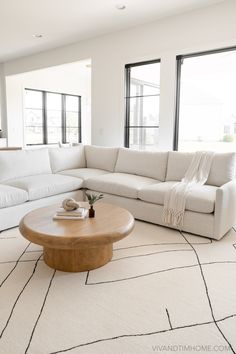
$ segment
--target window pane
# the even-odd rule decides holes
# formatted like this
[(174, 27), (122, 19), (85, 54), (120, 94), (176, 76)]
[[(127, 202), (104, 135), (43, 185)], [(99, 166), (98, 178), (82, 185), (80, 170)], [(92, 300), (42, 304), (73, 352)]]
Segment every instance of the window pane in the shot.
[(62, 131), (61, 127), (54, 127), (48, 126), (48, 141), (49, 145), (51, 143), (57, 143), (62, 141)]
[(41, 127), (26, 127), (25, 130), (25, 138), (26, 144), (42, 144), (43, 142), (43, 128)]
[(66, 112), (66, 126), (69, 127), (78, 127), (79, 117), (78, 118), (78, 113), (74, 112)]
[(54, 126), (61, 127), (62, 123), (62, 115), (61, 111), (54, 111), (51, 110), (47, 111), (47, 122), (48, 126)]
[(67, 95), (66, 98), (66, 111), (78, 112), (79, 108), (79, 98), (75, 96), (71, 96)]
[(151, 126), (155, 125), (155, 126), (159, 124), (159, 97), (157, 96), (151, 96), (147, 97), (142, 97), (130, 98), (130, 126), (145, 125), (151, 125)]
[(39, 91), (25, 90), (25, 107), (28, 108), (42, 109), (42, 92)]
[(71, 143), (75, 142), (78, 143), (79, 141), (79, 132), (78, 128), (67, 128), (66, 131), (66, 141)]
[(153, 63), (155, 64), (150, 64), (142, 65), (131, 67), (130, 72), (130, 80), (131, 84), (130, 91), (130, 96), (135, 96), (152, 95), (154, 94), (159, 95), (160, 91), (160, 63)]
[(42, 110), (32, 109), (26, 109), (25, 114), (25, 126), (41, 126), (42, 128), (43, 123), (43, 119)]
[(156, 150), (158, 149), (158, 145), (159, 129), (157, 128), (130, 128), (130, 148), (142, 150)]
[(193, 150), (236, 151), (236, 103), (235, 99), (236, 85), (236, 51), (225, 52), (194, 57), (184, 59), (181, 69), (180, 111), (179, 114), (179, 150)]
[(61, 111), (62, 107), (62, 101), (61, 94), (51, 93), (47, 93), (47, 110), (57, 110)]

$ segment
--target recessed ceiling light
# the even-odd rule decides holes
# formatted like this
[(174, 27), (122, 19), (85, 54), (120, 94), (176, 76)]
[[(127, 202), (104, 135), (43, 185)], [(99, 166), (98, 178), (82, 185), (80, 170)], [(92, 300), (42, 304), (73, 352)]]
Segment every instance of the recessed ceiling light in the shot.
[(127, 7), (123, 4), (117, 4), (116, 7), (116, 9), (121, 10), (127, 9), (125, 8)]
[(33, 34), (33, 37), (36, 38), (42, 38), (44, 36), (41, 34)]

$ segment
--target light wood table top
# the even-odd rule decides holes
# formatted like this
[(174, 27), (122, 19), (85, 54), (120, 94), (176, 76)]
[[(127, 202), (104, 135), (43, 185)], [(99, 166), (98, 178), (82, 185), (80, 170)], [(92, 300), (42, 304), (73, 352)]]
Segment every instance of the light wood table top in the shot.
[[(53, 216), (58, 208), (58, 205), (54, 205), (37, 209), (29, 213), (21, 220), (19, 228), (22, 235), (31, 242), (44, 246), (44, 260), (50, 266), (57, 269), (68, 271), (82, 271), (96, 268), (108, 262), (112, 256), (112, 244), (128, 235), (132, 230), (134, 226), (134, 219), (130, 212), (120, 207), (114, 205), (98, 202), (94, 207), (96, 214), (95, 218), (86, 218), (82, 220), (53, 220)], [(74, 259), (73, 266), (68, 265), (69, 257)], [(81, 264), (86, 262), (86, 266)], [(95, 258), (100, 258), (96, 261), (95, 262)], [(90, 257), (90, 262), (87, 261)], [(73, 258), (71, 253), (73, 251)]]

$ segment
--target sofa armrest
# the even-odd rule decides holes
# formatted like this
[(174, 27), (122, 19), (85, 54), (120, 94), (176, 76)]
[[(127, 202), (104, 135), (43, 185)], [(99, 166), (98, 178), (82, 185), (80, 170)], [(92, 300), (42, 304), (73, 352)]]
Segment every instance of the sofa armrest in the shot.
[(216, 190), (215, 212), (214, 229), (214, 238), (219, 240), (220, 238), (236, 224), (236, 180), (226, 183)]

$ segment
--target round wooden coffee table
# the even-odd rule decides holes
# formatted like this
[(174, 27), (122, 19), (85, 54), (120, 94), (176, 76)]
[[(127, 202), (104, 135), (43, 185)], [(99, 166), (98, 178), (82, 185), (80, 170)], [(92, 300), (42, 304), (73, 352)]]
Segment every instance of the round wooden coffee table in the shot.
[(83, 220), (53, 220), (53, 216), (58, 208), (58, 205), (55, 205), (34, 210), (26, 215), (21, 221), (19, 228), (22, 235), (27, 239), (32, 242), (43, 246), (44, 252), (44, 260), (47, 265), (58, 270), (70, 272), (77, 272), (91, 270), (102, 266), (111, 260), (113, 252), (113, 243), (120, 240), (129, 234), (132, 230), (134, 226), (134, 218), (127, 210), (111, 204), (101, 203), (96, 203), (95, 208), (96, 214), (95, 218), (87, 218)]

